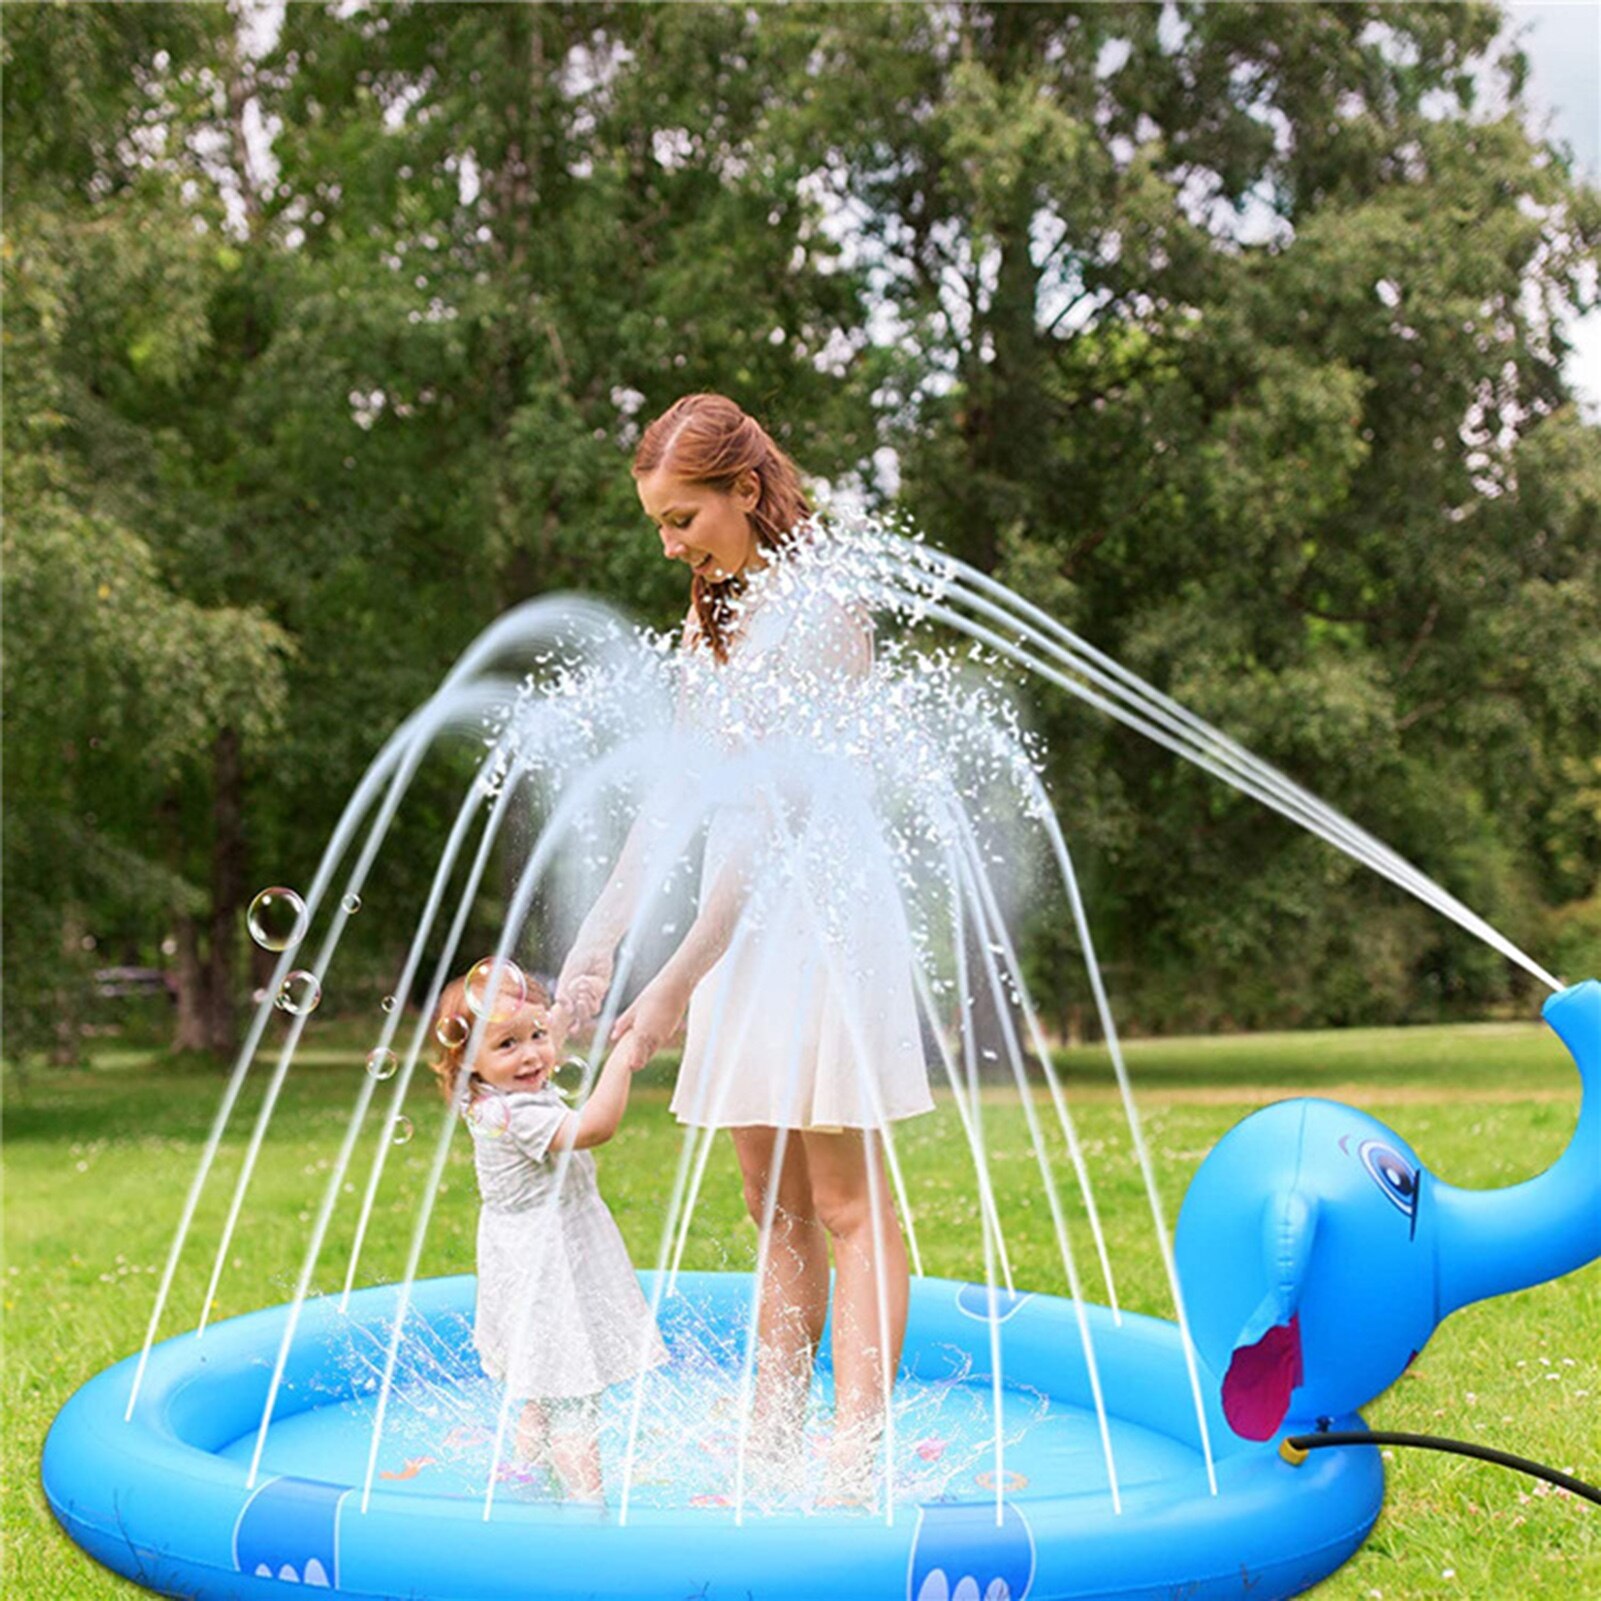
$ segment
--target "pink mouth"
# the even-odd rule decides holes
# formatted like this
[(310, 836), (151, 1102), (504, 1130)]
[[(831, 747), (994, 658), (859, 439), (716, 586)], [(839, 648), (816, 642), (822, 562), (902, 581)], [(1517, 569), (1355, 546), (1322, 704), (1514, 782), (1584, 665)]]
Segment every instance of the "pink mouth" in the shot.
[(1292, 1391), (1303, 1382), (1302, 1350), (1298, 1314), (1287, 1324), (1271, 1328), (1256, 1344), (1236, 1349), (1223, 1383), (1221, 1400), (1229, 1426), (1243, 1438), (1260, 1441), (1272, 1438), (1288, 1412)]

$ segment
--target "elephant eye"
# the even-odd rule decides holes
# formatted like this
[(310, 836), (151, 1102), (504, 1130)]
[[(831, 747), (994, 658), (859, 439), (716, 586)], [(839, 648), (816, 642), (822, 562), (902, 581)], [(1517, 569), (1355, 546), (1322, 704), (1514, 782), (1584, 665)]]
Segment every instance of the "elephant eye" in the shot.
[(1413, 1217), (1417, 1206), (1419, 1174), (1417, 1170), (1390, 1146), (1379, 1140), (1367, 1140), (1360, 1146), (1359, 1155), (1365, 1168), (1389, 1200), (1406, 1216)]

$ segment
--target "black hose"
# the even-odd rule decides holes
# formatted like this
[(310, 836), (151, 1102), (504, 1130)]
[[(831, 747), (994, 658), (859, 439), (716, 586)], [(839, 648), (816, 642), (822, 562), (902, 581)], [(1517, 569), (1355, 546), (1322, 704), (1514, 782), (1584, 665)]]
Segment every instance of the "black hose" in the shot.
[(1519, 1456), (1470, 1442), (1440, 1437), (1401, 1432), (1343, 1432), (1331, 1431), (1287, 1437), (1283, 1444), (1297, 1452), (1334, 1446), (1410, 1446), (1464, 1456), (1511, 1468), (1560, 1487), (1601, 1506), (1601, 1489), (1560, 1471)]

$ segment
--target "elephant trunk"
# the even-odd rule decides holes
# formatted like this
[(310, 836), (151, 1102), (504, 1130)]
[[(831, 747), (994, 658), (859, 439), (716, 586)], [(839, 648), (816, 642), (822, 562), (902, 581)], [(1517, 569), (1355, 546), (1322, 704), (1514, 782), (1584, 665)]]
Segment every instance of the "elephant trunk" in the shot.
[(1524, 1184), (1493, 1191), (1464, 1190), (1436, 1181), (1428, 1198), (1437, 1210), (1438, 1314), (1440, 1318), (1468, 1303), (1553, 1279), (1601, 1258), (1601, 983), (1591, 979), (1549, 998), (1542, 1013), (1572, 1054), (1581, 1076), (1582, 1098), (1578, 1126), (1565, 1153), (1549, 1170)]

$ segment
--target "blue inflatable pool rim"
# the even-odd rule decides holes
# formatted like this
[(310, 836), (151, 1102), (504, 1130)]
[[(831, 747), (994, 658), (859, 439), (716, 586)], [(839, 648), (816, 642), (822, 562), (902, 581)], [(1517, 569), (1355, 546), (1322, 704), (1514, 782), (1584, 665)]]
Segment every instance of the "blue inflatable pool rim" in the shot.
[[(443, 1495), (377, 1484), (363, 1513), (359, 1476), (262, 1472), (252, 1488), (242, 1442), (254, 1439), (288, 1309), (280, 1307), (229, 1320), (153, 1348), (132, 1421), (124, 1420), (136, 1363), (132, 1357), (92, 1379), (62, 1407), (46, 1442), (41, 1476), (51, 1508), (70, 1536), (100, 1562), (160, 1594), (283, 1601), (291, 1584), (384, 1601), (522, 1601), (541, 1596), (723, 1601), (890, 1601), (1109, 1601), (1113, 1598), (1277, 1598), (1298, 1594), (1332, 1572), (1361, 1545), (1379, 1512), (1384, 1480), (1377, 1450), (1322, 1451), (1297, 1468), (1279, 1458), (1276, 1440), (1254, 1445), (1233, 1437), (1214, 1407), (1209, 1419), (1219, 1493), (1210, 1495), (1177, 1328), (1163, 1321), (1086, 1306), (1109, 1414), (1161, 1437), (1173, 1470), (1123, 1484), (1121, 1513), (1114, 1516), (1101, 1465), (1087, 1468), (1099, 1485), (1063, 1490), (1039, 1479), (1005, 1497), (999, 1520), (993, 1489), (880, 1514), (800, 1512), (734, 1518), (733, 1510), (631, 1505), (625, 1527), (612, 1510), (499, 1498), (486, 1522), (482, 1494)], [(274, 1419), (352, 1400), (357, 1379), (348, 1359), (353, 1328), (380, 1339), (397, 1309), (398, 1289), (385, 1285), (354, 1294), (344, 1315), (332, 1298), (304, 1306)], [(1087, 1410), (1091, 1398), (1074, 1307), (1058, 1297), (1024, 1294), (1000, 1298), (1005, 1383), (1044, 1394), (1054, 1407)], [(987, 1366), (989, 1297), (984, 1287), (923, 1278), (913, 1282), (905, 1368), (965, 1348), (980, 1371)], [(750, 1278), (733, 1274), (681, 1274), (678, 1288), (700, 1315), (739, 1331), (748, 1315)], [(471, 1276), (415, 1284), (411, 1314), (459, 1342), (474, 1299)]]

